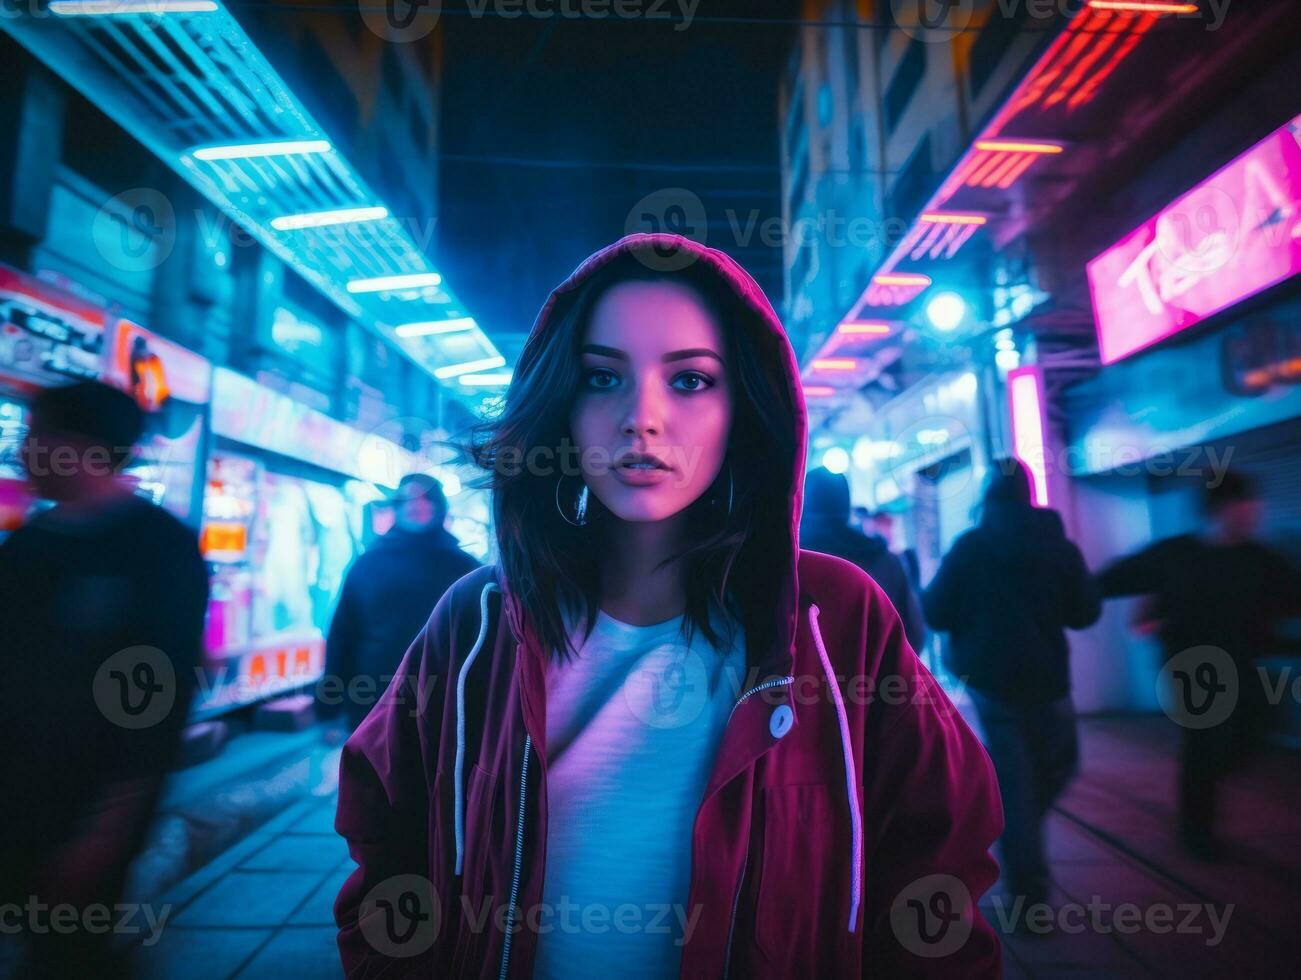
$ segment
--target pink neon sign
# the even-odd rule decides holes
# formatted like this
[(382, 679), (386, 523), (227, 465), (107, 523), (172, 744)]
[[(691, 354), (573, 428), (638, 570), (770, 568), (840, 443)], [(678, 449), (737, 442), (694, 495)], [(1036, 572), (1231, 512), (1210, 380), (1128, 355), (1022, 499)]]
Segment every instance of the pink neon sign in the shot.
[(1027, 467), (1032, 479), (1033, 500), (1036, 506), (1046, 507), (1049, 500), (1047, 478), (1047, 427), (1042, 372), (1037, 366), (1014, 369), (1007, 376), (1013, 455)]
[(1295, 118), (1168, 206), (1087, 266), (1102, 363), (1113, 363), (1181, 331), (1222, 310), (1301, 271), (1301, 116)]

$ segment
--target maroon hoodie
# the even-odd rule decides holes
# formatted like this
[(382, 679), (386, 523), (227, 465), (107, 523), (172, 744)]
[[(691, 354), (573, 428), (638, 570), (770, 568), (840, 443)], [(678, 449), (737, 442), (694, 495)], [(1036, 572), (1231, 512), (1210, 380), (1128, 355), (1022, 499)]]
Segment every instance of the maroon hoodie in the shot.
[[(755, 281), (725, 254), (670, 235), (632, 235), (593, 255), (553, 292), (533, 329), (545, 332), (590, 273), (623, 252), (650, 247), (684, 250), (726, 281), (756, 314), (748, 328), (776, 339), (795, 407), (796, 461), (787, 479), (792, 562), (781, 573), (780, 635), (768, 650), (749, 651), (750, 669), (719, 746), (690, 840), (691, 882), (686, 908), (695, 918), (682, 946), (681, 977), (1000, 976), (1000, 943), (975, 906), (998, 874), (988, 850), (1003, 828), (995, 777), (983, 748), (910, 648), (895, 610), (871, 578), (846, 561), (798, 548), (807, 423), (797, 361), (778, 319)], [(547, 840), (546, 657), (499, 567), (487, 566), (462, 577), (443, 595), (385, 695), (343, 749), (337, 825), (358, 865), (335, 902), (339, 947), (348, 977), (529, 977), (540, 931)]]

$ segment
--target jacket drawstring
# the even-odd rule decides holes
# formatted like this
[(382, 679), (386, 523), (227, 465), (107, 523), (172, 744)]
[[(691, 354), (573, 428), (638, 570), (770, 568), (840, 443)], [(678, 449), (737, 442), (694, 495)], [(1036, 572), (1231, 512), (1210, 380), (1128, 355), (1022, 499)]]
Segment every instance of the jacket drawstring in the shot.
[(484, 588), (480, 597), (481, 622), (478, 635), (474, 645), (464, 660), (458, 673), (456, 696), (456, 747), (454, 771), (455, 813), (455, 874), (461, 876), (464, 851), (464, 809), (463, 770), (465, 750), (465, 686), (468, 673), (481, 649), (488, 631), (488, 596), (491, 591), (501, 591), (496, 583), (489, 582)]
[(820, 610), (816, 604), (810, 604), (808, 615), (811, 629), (824, 672), (827, 678), (838, 720), (843, 754), (851, 823), (852, 840), (851, 845), (853, 866), (848, 931), (853, 933), (856, 929), (862, 884), (862, 822), (857, 785), (858, 783), (846, 710), (818, 624)]

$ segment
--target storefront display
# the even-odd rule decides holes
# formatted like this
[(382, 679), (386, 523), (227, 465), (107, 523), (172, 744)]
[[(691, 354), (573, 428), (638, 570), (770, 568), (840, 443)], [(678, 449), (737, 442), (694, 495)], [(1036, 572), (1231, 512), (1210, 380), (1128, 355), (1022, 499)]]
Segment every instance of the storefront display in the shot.
[(207, 412), (212, 390), (212, 367), (206, 359), (131, 322), (120, 319), (113, 324), (106, 351), (104, 379), (130, 393), (146, 414), (146, 429), (133, 462), (126, 469), (126, 476), (137, 480), (139, 492), (187, 522), (194, 522), (199, 504)]

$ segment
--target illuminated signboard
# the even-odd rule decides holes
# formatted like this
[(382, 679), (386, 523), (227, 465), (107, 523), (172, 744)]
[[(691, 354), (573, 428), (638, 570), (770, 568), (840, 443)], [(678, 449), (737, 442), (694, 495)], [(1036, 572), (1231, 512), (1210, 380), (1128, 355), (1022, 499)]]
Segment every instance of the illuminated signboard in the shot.
[(1163, 340), (1301, 271), (1301, 119), (1299, 115), (1177, 200), (1087, 265), (1102, 363), (1112, 363)]
[(1031, 366), (1010, 371), (1007, 380), (1014, 457), (1027, 467), (1031, 475), (1034, 504), (1045, 508), (1049, 502), (1047, 480), (1047, 431), (1042, 373), (1039, 368)]

